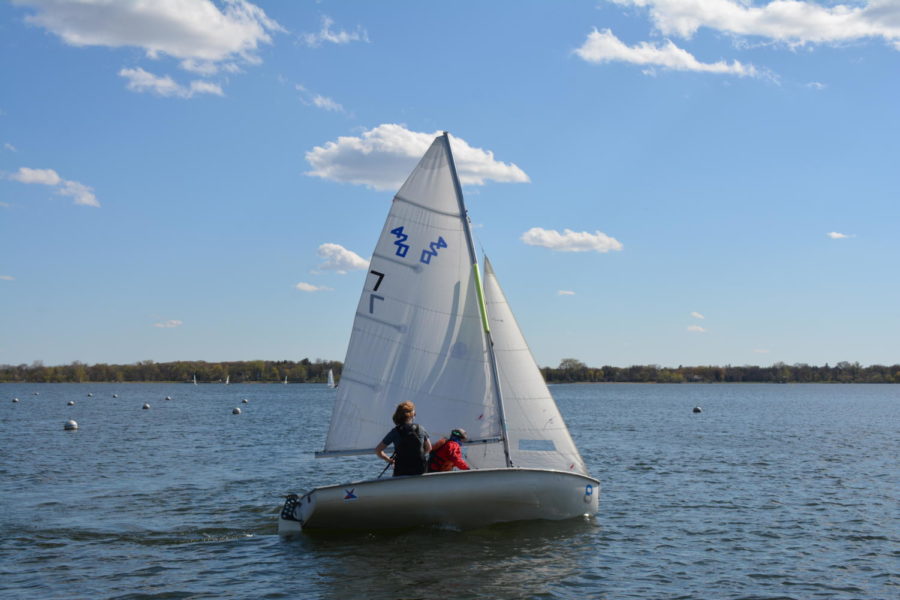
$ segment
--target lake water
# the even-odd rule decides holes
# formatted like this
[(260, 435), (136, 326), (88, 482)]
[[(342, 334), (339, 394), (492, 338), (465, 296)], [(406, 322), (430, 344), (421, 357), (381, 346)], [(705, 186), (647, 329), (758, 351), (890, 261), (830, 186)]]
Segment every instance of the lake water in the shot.
[[(552, 523), (507, 524), (476, 531), (424, 530), (279, 538), (274, 531), (283, 494), (325, 484), (377, 476), (384, 464), (375, 457), (315, 460), (311, 454), (322, 447), (335, 391), (317, 385), (1, 384), (0, 389), (0, 597), (31, 599), (293, 598), (314, 599), (481, 598), (900, 599), (900, 436), (900, 385), (556, 385), (552, 391), (593, 476), (601, 480), (600, 512), (595, 519)], [(76, 419), (79, 431), (63, 431), (66, 419)]]

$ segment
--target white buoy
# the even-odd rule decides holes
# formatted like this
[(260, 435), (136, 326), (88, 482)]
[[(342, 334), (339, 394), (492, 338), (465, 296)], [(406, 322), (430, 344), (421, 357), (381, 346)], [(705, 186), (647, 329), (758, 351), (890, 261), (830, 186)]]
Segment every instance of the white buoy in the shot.
[(116, 394), (112, 394), (113, 399), (114, 398), (118, 398), (118, 395)]
[(33, 392), (32, 394), (36, 396), (39, 395), (39, 392)]
[(241, 414), (241, 409), (237, 407), (236, 407), (232, 410), (232, 414), (237, 415)]
[(72, 420), (68, 420), (64, 425), (64, 430), (76, 430), (78, 429), (78, 425), (76, 421)]
[(75, 402), (71, 400), (66, 404), (69, 406), (74, 406), (75, 404)]
[(245, 399), (242, 400), (243, 405), (244, 404), (248, 404), (249, 402), (249, 400), (245, 398)]
[(20, 400), (17, 398), (13, 398), (12, 401), (14, 403), (18, 403)]
[(169, 401), (173, 399), (169, 396), (166, 396), (165, 399), (167, 401)]
[(149, 403), (144, 403), (142, 407), (142, 409), (150, 409), (150, 407)]
[(87, 395), (88, 397), (92, 397), (93, 395), (92, 393), (88, 393)]
[(693, 409), (693, 413), (700, 413), (702, 412), (702, 408), (698, 406), (695, 406)]

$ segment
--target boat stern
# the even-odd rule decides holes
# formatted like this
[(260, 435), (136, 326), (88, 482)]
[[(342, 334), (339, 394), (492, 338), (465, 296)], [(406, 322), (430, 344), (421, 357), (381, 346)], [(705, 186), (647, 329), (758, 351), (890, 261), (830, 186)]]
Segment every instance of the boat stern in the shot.
[(304, 520), (302, 507), (304, 503), (310, 500), (309, 495), (299, 496), (296, 494), (290, 494), (285, 497), (285, 501), (280, 513), (278, 523), (278, 535), (288, 535), (297, 534), (301, 532)]

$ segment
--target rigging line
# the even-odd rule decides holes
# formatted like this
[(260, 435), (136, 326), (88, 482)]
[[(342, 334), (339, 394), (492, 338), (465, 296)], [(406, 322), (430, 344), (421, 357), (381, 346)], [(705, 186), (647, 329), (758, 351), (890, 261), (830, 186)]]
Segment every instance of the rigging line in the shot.
[(465, 217), (469, 225), (469, 229), (471, 234), (473, 238), (473, 242), (477, 245), (483, 257), (485, 252), (483, 244), (480, 238), (476, 232), (470, 217), (467, 209)]

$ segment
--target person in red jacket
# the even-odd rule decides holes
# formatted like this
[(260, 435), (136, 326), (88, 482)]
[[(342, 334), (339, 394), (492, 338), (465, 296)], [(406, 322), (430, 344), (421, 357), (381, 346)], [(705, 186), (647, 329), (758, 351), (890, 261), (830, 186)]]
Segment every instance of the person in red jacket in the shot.
[(468, 439), (465, 431), (461, 429), (454, 429), (450, 434), (449, 439), (443, 437), (434, 444), (429, 458), (428, 469), (429, 472), (435, 472), (452, 471), (454, 467), (464, 470), (470, 470), (470, 467), (462, 457), (460, 443)]

